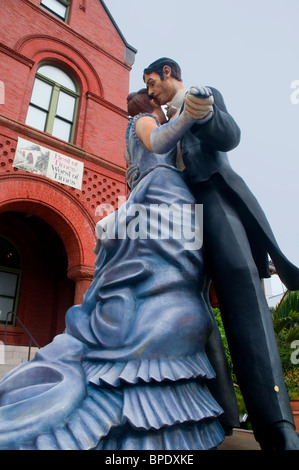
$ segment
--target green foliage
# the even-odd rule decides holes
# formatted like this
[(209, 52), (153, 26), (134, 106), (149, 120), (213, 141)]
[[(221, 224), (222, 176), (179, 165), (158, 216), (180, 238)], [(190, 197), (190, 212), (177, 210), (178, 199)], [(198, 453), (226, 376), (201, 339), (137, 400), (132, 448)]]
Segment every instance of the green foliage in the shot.
[(290, 311), (288, 316), (283, 318), (278, 318), (274, 319), (274, 330), (276, 335), (277, 341), (279, 346), (283, 344), (289, 344), (295, 340), (299, 340), (299, 331), (298, 320), (299, 322), (298, 312)]
[(228, 363), (233, 381), (235, 384), (236, 380), (233, 365), (230, 352), (226, 335), (221, 316), (220, 310), (216, 308), (213, 309), (213, 310), (219, 330), (223, 344), (225, 351)]
[(279, 318), (284, 318), (289, 316), (289, 312), (294, 311), (292, 312), (297, 312), (297, 318), (299, 321), (299, 291), (291, 291), (287, 290), (278, 305), (273, 309), (270, 309), (275, 312), (275, 316)]
[[(244, 415), (248, 415), (246, 407), (242, 394), (238, 385), (237, 384), (236, 376), (235, 374), (230, 352), (227, 339), (222, 320), (220, 310), (215, 308), (213, 310), (220, 333), (222, 340), (225, 352), (229, 367), (231, 375), (234, 385), (235, 392), (237, 400), (239, 413), (240, 417)], [(249, 420), (247, 420), (246, 423), (243, 423), (242, 427), (247, 429), (251, 429), (251, 425)]]
[[(278, 344), (285, 381), (288, 391), (290, 399), (299, 398), (299, 374), (298, 365), (292, 364), (291, 359), (292, 350), (291, 347), (292, 342), (299, 339), (299, 291), (294, 292), (287, 292), (282, 300), (275, 309), (271, 309), (274, 328)], [(228, 344), (222, 320), (220, 310), (218, 309), (213, 309), (224, 347), (235, 389), (240, 417), (247, 413), (246, 406), (241, 392), (239, 387), (238, 387)], [(250, 419), (245, 424), (246, 429), (251, 429)]]
[(239, 387), (237, 384), (233, 384), (235, 385), (235, 392), (237, 400), (238, 406), (239, 415), (241, 419), (245, 416), (243, 415), (247, 415), (247, 417), (246, 421), (242, 423), (243, 422), (240, 423), (241, 427), (246, 429), (248, 430), (252, 429), (251, 423), (249, 417), (248, 419), (248, 414), (246, 406), (244, 400), (243, 396)]
[(279, 346), (279, 350), (281, 361), (282, 366), (283, 370), (288, 370), (292, 366), (291, 359), (291, 355), (292, 351), (289, 344), (284, 344), (284, 343), (280, 345)]
[(284, 373), (284, 377), (286, 385), (288, 389), (290, 399), (298, 399), (299, 397), (299, 372), (298, 367), (290, 369)]
[[(285, 382), (288, 389), (290, 399), (299, 398), (299, 374), (298, 365), (292, 364), (291, 359), (292, 350), (291, 345), (292, 341), (299, 340), (299, 291), (291, 292), (287, 291), (281, 301), (275, 308), (271, 308), (273, 323), (281, 359)], [(235, 386), (235, 390), (240, 416), (247, 414), (246, 408), (242, 394), (237, 384), (236, 376), (234, 370), (227, 339), (222, 321), (220, 309), (213, 309), (224, 347), (233, 382)], [(251, 430), (251, 425), (249, 420), (247, 420), (245, 427)]]
[(271, 309), (273, 323), (281, 359), (285, 382), (287, 386), (290, 398), (299, 398), (299, 376), (298, 365), (292, 364), (291, 359), (292, 350), (291, 347), (292, 342), (299, 339), (299, 291), (295, 291), (293, 292), (287, 291), (277, 306)]

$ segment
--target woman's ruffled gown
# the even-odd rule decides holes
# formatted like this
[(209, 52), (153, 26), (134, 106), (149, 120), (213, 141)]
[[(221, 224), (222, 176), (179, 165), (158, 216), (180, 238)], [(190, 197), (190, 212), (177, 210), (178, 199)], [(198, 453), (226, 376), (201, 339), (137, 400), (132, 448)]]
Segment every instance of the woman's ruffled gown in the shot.
[[(128, 128), (127, 146), (140, 170), (140, 176), (127, 202), (97, 225), (96, 270), (92, 284), (85, 294), (82, 305), (74, 306), (66, 313), (66, 332), (54, 338), (53, 342), (37, 352), (35, 359), (12, 370), (0, 383), (0, 449), (83, 449), (112, 450), (202, 450), (215, 448), (225, 437), (217, 417), (223, 412), (208, 390), (206, 382), (215, 376), (205, 352), (205, 344), (211, 330), (212, 321), (202, 293), (205, 284), (202, 251), (198, 246), (200, 239), (200, 226), (195, 202), (180, 173), (172, 165), (168, 156), (159, 156), (149, 153), (138, 140), (134, 132), (136, 117)], [(179, 215), (185, 220), (179, 237), (174, 226)], [(172, 225), (169, 207), (175, 214)]]

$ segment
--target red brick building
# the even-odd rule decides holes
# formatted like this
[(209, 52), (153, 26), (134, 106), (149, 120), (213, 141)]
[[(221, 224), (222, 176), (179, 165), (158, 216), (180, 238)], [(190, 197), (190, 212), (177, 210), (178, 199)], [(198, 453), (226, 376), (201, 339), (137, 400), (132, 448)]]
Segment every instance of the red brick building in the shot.
[[(100, 204), (110, 204), (117, 208), (118, 197), (126, 195), (124, 148), (124, 141), (127, 124), (126, 97), (129, 91), (129, 74), (137, 51), (126, 43), (104, 3), (99, 0), (1, 0), (0, 35), (0, 248), (0, 341), (7, 321), (6, 343), (22, 345), (29, 344), (24, 331), (12, 312), (21, 320), (41, 347), (63, 331), (65, 311), (72, 305), (81, 302), (83, 294), (91, 282), (94, 270), (95, 223), (101, 218), (95, 211)], [(54, 158), (62, 177), (50, 178), (47, 169), (53, 164)], [(69, 162), (80, 167), (76, 182), (71, 179)]]

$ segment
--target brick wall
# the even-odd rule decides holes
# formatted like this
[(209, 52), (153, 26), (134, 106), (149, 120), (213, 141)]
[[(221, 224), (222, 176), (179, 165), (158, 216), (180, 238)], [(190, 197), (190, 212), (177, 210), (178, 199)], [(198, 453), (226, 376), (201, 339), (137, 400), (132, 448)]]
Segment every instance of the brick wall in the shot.
[[(129, 75), (131, 67), (125, 60), (127, 45), (99, 0), (72, 0), (67, 25), (40, 6), (40, 0), (2, 0), (1, 5), (0, 30), (0, 80), (5, 84), (5, 103), (0, 105), (0, 235), (10, 239), (22, 253), (24, 266), (18, 304), (20, 316), (35, 333), (43, 344), (63, 330), (65, 310), (79, 301), (91, 280), (94, 268), (95, 223), (101, 218), (95, 211), (100, 204), (110, 204), (117, 209), (119, 196), (125, 197), (127, 191), (125, 177), (126, 164), (124, 159), (125, 135), (127, 125), (126, 98), (129, 91)], [(27, 126), (25, 122), (35, 77), (39, 64), (48, 61), (60, 65), (73, 76), (80, 88), (80, 95), (74, 142), (68, 143)], [(17, 142), (20, 137), (85, 163), (81, 190), (67, 186), (13, 167)], [(38, 256), (28, 248), (30, 238), (24, 225), (27, 216), (34, 217), (47, 225), (47, 237), (53, 229), (59, 238), (65, 251), (66, 265), (55, 268), (55, 264), (37, 263), (44, 258), (41, 254), (47, 247), (39, 240), (35, 239), (35, 245), (40, 251)], [(8, 343), (27, 344), (23, 334), (17, 326), (9, 328)], [(15, 229), (6, 225), (16, 224)]]

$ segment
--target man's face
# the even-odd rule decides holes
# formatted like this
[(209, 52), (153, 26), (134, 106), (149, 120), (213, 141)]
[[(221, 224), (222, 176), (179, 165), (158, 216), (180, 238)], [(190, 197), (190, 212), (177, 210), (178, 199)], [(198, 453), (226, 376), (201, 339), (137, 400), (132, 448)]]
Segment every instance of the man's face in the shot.
[(175, 94), (175, 91), (170, 77), (164, 75), (164, 79), (163, 81), (157, 73), (154, 72), (148, 75), (144, 74), (144, 80), (148, 90), (148, 94), (155, 99), (156, 102), (160, 105), (164, 105), (170, 101), (171, 101)]

